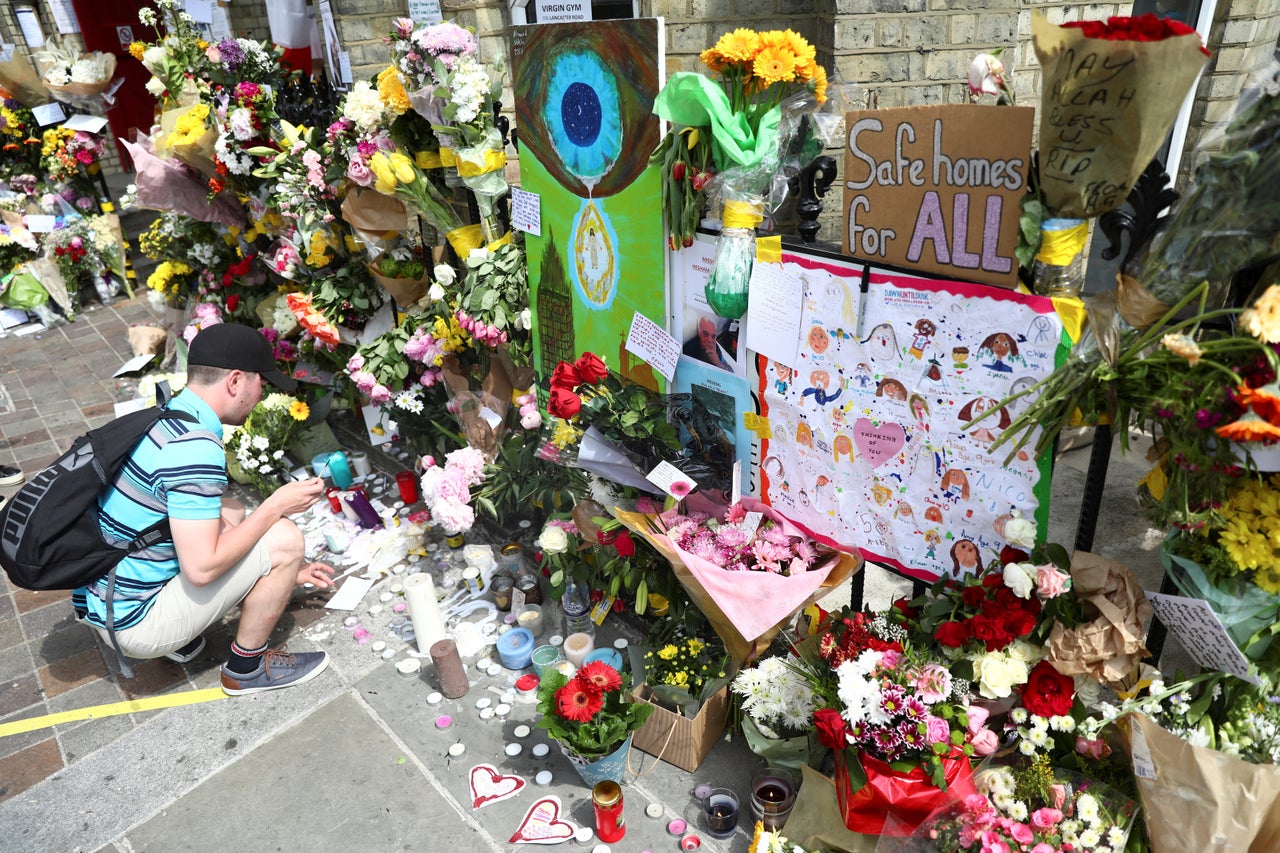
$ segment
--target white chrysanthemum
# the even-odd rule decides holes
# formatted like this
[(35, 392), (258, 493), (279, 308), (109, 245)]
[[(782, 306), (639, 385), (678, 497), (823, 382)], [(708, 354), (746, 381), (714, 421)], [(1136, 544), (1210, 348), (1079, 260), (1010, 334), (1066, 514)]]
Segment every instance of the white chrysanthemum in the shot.
[(1122, 827), (1118, 826), (1114, 826), (1107, 831), (1107, 838), (1108, 844), (1117, 849), (1122, 849), (1127, 842), (1128, 832)]
[(864, 677), (856, 661), (845, 661), (836, 670), (838, 687), (837, 694), (844, 708), (842, 714), (847, 721), (854, 724), (866, 719), (869, 707), (879, 705), (879, 690), (876, 684)]
[(284, 449), (278, 449), (273, 452), (272, 456), (273, 460), (279, 460), (283, 458), (285, 454)]
[(1037, 752), (1035, 744), (1029, 739), (1019, 740), (1018, 747), (1019, 752), (1028, 757), (1034, 756)]
[(1095, 850), (1101, 841), (1101, 834), (1097, 829), (1090, 827), (1081, 832), (1079, 836), (1079, 843), (1087, 850)]
[(1048, 743), (1048, 737), (1047, 730), (1043, 730), (1038, 728), (1033, 728), (1029, 733), (1027, 739), (1038, 748), (1044, 748)]
[(482, 109), (484, 100), (490, 89), (490, 81), (487, 73), (481, 65), (468, 55), (459, 59), (450, 83), (451, 103), (456, 109), (454, 120), (460, 124), (467, 124), (476, 119)]
[(379, 92), (366, 81), (357, 81), (348, 94), (344, 103), (343, 116), (349, 119), (362, 131), (368, 131), (378, 126), (384, 118), (385, 109)]
[(1080, 819), (1088, 823), (1093, 823), (1098, 818), (1099, 812), (1098, 804), (1096, 799), (1093, 795), (1086, 793), (1082, 793), (1077, 800), (1077, 814)]
[(270, 446), (269, 440), (264, 436), (253, 436), (251, 440), (253, 447), (258, 450), (267, 450)]
[(1073, 717), (1065, 715), (1058, 715), (1050, 718), (1049, 722), (1051, 727), (1054, 731), (1068, 733), (1074, 731), (1076, 725)]
[(395, 399), (395, 403), (396, 407), (415, 414), (420, 414), (424, 408), (423, 402), (420, 395), (414, 390), (401, 392)]
[(1025, 821), (1028, 816), (1028, 808), (1026, 802), (1019, 800), (1015, 800), (1010, 806), (1007, 811), (1008, 815), (1016, 821)]

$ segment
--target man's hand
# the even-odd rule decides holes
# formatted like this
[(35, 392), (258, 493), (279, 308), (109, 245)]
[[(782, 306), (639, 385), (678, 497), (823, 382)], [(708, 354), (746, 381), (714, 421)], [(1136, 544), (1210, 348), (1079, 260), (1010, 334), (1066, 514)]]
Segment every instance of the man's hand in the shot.
[(320, 500), (323, 496), (325, 486), (323, 478), (316, 477), (303, 480), (290, 482), (277, 489), (268, 499), (283, 517), (303, 512)]
[(325, 589), (334, 587), (331, 577), (334, 573), (334, 569), (323, 563), (316, 562), (305, 564), (299, 569), (296, 580), (297, 585), (311, 584), (319, 588)]

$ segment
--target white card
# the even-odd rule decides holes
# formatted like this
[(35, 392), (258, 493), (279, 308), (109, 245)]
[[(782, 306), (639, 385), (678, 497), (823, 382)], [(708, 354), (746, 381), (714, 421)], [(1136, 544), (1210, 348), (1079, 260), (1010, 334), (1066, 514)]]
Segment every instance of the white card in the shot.
[(368, 437), (372, 446), (377, 447), (391, 442), (398, 434), (397, 424), (392, 420), (384, 418), (380, 407), (376, 404), (371, 404), (361, 408), (362, 415), (365, 422)]
[(155, 353), (144, 353), (130, 359), (126, 362), (113, 374), (113, 378), (118, 377), (141, 370), (144, 367), (155, 358)]
[(529, 192), (513, 186), (511, 192), (512, 201), (511, 212), (511, 223), (513, 229), (522, 231), (541, 237), (540, 206), (540, 194)]
[(647, 474), (646, 478), (673, 498), (681, 499), (687, 496), (697, 487), (697, 483), (669, 462), (663, 461)]
[(744, 530), (750, 535), (754, 535), (763, 519), (763, 514), (758, 511), (746, 512), (744, 519), (739, 526)]
[(408, 0), (409, 15), (414, 21), (417, 26), (441, 23), (443, 19), (441, 7), (439, 0)]
[(150, 405), (147, 399), (140, 398), (135, 398), (130, 400), (114, 403), (114, 416), (118, 418), (130, 413), (146, 409)]
[(56, 102), (52, 102), (31, 108), (33, 115), (40, 126), (46, 126), (62, 122), (66, 119), (66, 115), (61, 105)]
[(198, 23), (212, 24), (213, 16), (212, 3), (208, 0), (182, 0), (188, 14)]
[(659, 371), (669, 383), (673, 379), (681, 350), (680, 343), (663, 328), (639, 312), (635, 311), (626, 344), (626, 350), (637, 356)]
[(98, 133), (107, 125), (108, 121), (106, 117), (86, 114), (78, 114), (71, 117), (65, 122), (63, 126), (68, 129), (75, 131), (84, 131), (92, 133)]
[(732, 470), (731, 497), (730, 506), (736, 505), (741, 502), (741, 483), (742, 467), (741, 460), (735, 460)]
[(349, 611), (355, 609), (374, 584), (375, 580), (357, 576), (347, 578), (336, 593), (326, 602), (325, 607), (331, 609)]
[(27, 214), (24, 219), (27, 229), (33, 233), (46, 233), (54, 231), (57, 228), (56, 217), (52, 215), (42, 214)]
[(1157, 617), (1202, 667), (1228, 673), (1255, 684), (1259, 683), (1257, 676), (1252, 673), (1249, 661), (1231, 639), (1222, 623), (1205, 600), (1148, 592), (1147, 597)]
[(491, 430), (497, 430), (503, 421), (503, 417), (499, 415), (493, 410), (486, 406), (482, 406), (479, 411), (479, 415), (487, 424)]

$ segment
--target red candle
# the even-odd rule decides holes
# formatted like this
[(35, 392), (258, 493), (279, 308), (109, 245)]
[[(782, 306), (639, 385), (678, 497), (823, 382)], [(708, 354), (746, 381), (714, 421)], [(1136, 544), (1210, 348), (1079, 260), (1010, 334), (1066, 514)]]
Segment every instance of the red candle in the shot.
[(623, 796), (618, 783), (607, 780), (596, 784), (591, 792), (597, 833), (602, 842), (612, 843), (621, 840), (625, 834), (625, 825), (622, 813), (623, 809)]
[(336, 514), (342, 514), (342, 507), (340, 501), (341, 490), (335, 487), (330, 487), (325, 490), (326, 499), (327, 498), (332, 510)]
[(418, 484), (416, 475), (412, 472), (408, 471), (402, 471), (396, 475), (396, 480), (400, 493), (401, 499), (408, 505), (416, 503), (419, 499)]

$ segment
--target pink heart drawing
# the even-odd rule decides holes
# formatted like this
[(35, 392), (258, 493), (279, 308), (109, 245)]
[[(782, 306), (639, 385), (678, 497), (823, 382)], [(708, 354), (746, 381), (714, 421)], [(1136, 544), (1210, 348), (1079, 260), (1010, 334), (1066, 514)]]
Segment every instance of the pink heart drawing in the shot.
[(470, 790), (473, 809), (478, 809), (484, 806), (512, 797), (526, 786), (526, 780), (518, 776), (502, 775), (493, 765), (481, 764), (472, 768), (469, 775)]
[(894, 458), (904, 446), (906, 441), (905, 431), (901, 425), (896, 423), (887, 423), (876, 426), (867, 418), (858, 418), (854, 425), (854, 440), (860, 455), (875, 469)]
[(559, 798), (555, 796), (547, 796), (538, 800), (532, 805), (514, 834), (509, 838), (509, 843), (555, 844), (565, 841), (573, 837), (577, 829), (575, 825), (560, 819), (561, 805)]

